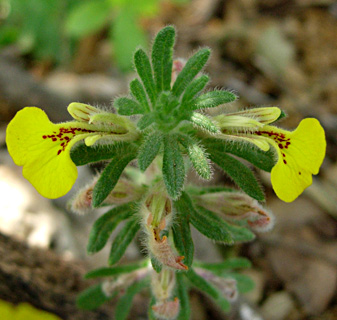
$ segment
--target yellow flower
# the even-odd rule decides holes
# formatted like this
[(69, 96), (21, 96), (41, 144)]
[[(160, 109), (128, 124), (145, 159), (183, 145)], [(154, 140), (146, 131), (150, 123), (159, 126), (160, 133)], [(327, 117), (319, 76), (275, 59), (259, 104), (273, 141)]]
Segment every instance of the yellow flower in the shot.
[(83, 139), (88, 139), (87, 145), (91, 145), (99, 139), (104, 138), (116, 139), (121, 140), (121, 136), (124, 135), (126, 140), (135, 137), (128, 132), (123, 134), (114, 132), (107, 126), (101, 126), (90, 124), (86, 122), (76, 121), (55, 124), (50, 121), (44, 111), (35, 107), (26, 107), (17, 113), (7, 127), (6, 136), (6, 141), (9, 153), (16, 164), (23, 167), (23, 175), (36, 189), (40, 194), (48, 198), (52, 199), (60, 197), (64, 195), (71, 189), (77, 178), (77, 169), (70, 156), (70, 148), (77, 142)]
[(308, 118), (301, 121), (296, 130), (292, 132), (284, 130), (271, 126), (264, 126), (261, 130), (254, 133), (255, 134), (266, 137), (271, 144), (276, 149), (278, 156), (278, 160), (276, 164), (272, 169), (271, 174), (271, 180), (273, 188), (277, 196), (282, 200), (286, 202), (293, 202), (306, 188), (312, 184), (312, 174), (318, 174), (321, 165), (324, 159), (326, 147), (326, 143), (324, 130), (317, 119), (312, 118)]
[(252, 143), (264, 151), (268, 151), (271, 145), (276, 150), (277, 156), (277, 162), (271, 172), (271, 180), (273, 188), (277, 196), (282, 200), (286, 202), (293, 202), (306, 188), (312, 184), (312, 174), (317, 174), (325, 156), (326, 144), (324, 130), (317, 119), (309, 118), (302, 120), (297, 129), (292, 132), (268, 125), (277, 119), (281, 113), (280, 109), (273, 107), (271, 108), (259, 108), (247, 110), (227, 115), (221, 115), (214, 118), (220, 127), (222, 134), (217, 135), (217, 138), (224, 138), (232, 140), (239, 140)]

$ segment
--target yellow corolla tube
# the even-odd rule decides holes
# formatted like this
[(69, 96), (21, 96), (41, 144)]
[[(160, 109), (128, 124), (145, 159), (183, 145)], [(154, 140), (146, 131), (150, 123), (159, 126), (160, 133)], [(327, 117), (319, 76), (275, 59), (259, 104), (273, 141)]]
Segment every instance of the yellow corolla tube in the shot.
[[(114, 140), (116, 135), (116, 140), (121, 140), (123, 134), (114, 132), (108, 127), (97, 126), (84, 122), (75, 121), (55, 124), (50, 121), (44, 111), (35, 107), (26, 107), (17, 113), (7, 127), (6, 136), (6, 141), (9, 152), (16, 165), (23, 166), (23, 175), (36, 189), (42, 196), (52, 199), (60, 197), (64, 195), (71, 189), (77, 178), (77, 169), (70, 156), (70, 148), (77, 142), (92, 136), (97, 136)], [(126, 140), (131, 138), (130, 133), (125, 133)]]

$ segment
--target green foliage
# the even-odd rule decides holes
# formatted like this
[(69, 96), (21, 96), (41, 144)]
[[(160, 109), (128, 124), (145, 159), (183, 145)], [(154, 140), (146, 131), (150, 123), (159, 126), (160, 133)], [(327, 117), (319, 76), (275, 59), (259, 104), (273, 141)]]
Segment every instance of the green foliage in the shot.
[(175, 40), (175, 29), (172, 27), (166, 27), (161, 30), (157, 35), (154, 43), (152, 49), (152, 63), (154, 71), (154, 75), (156, 86), (157, 92), (165, 91), (170, 89), (171, 78), (172, 70), (172, 62), (173, 48)]
[(251, 170), (238, 160), (225, 153), (215, 152), (210, 153), (210, 159), (218, 165), (227, 173), (242, 190), (250, 196), (260, 201), (264, 201), (264, 194), (259, 184)]
[(257, 167), (265, 171), (270, 172), (272, 168), (276, 162), (274, 153), (271, 149), (266, 152), (260, 149), (255, 146), (253, 147), (250, 145), (241, 143), (236, 141), (224, 142), (218, 139), (205, 139), (203, 142), (208, 152), (212, 153), (214, 152), (229, 153), (245, 159)]
[(106, 198), (113, 189), (117, 183), (121, 174), (130, 161), (136, 158), (137, 154), (137, 149), (130, 145), (123, 149), (119, 149), (119, 152), (116, 152), (112, 158), (110, 163), (104, 170), (101, 174), (94, 188), (92, 196), (92, 203), (93, 207), (98, 207)]
[(135, 50), (139, 46), (146, 47), (147, 43), (145, 32), (141, 28), (139, 24), (139, 17), (141, 13), (136, 11), (132, 10), (132, 6), (124, 6), (120, 11), (111, 25), (110, 30), (110, 36), (111, 44), (117, 64), (123, 71), (130, 71), (132, 68), (132, 56)]
[(112, 244), (108, 261), (110, 266), (118, 262), (121, 258), (125, 252), (127, 248), (133, 239), (140, 228), (140, 225), (137, 217), (133, 217), (128, 220), (123, 227), (116, 236)]
[(251, 267), (251, 263), (248, 259), (240, 257), (237, 257), (233, 258), (229, 258), (222, 262), (218, 263), (207, 263), (198, 261), (193, 264), (198, 267), (209, 270), (217, 274), (224, 272), (225, 269), (232, 269), (249, 268)]
[(171, 135), (164, 136), (164, 146), (163, 165), (162, 169), (163, 177), (168, 193), (173, 200), (176, 200), (180, 195), (183, 187), (185, 176), (184, 160), (179, 148), (179, 145), (175, 137)]
[(179, 74), (172, 88), (172, 92), (175, 96), (179, 97), (190, 83), (196, 75), (200, 72), (207, 62), (210, 55), (210, 49), (204, 48), (195, 53), (187, 62), (185, 66)]
[(189, 198), (184, 192), (181, 197), (176, 201), (175, 200), (174, 205), (176, 212), (176, 220), (174, 224), (172, 229), (174, 238), (174, 242), (177, 249), (180, 254), (185, 257), (184, 262), (189, 268), (192, 265), (194, 252), (194, 245), (191, 233), (189, 222), (190, 217), (189, 212), (190, 207), (189, 206)]
[(138, 164), (141, 171), (145, 171), (152, 162), (159, 152), (160, 149), (163, 142), (163, 136), (161, 133), (155, 132), (146, 137), (144, 142), (140, 148), (139, 150), (138, 159)]
[(120, 97), (122, 98), (117, 98), (114, 102), (114, 106), (118, 111), (119, 114), (124, 115), (128, 115), (128, 116), (136, 114), (142, 114), (146, 112), (146, 109), (144, 109), (143, 105), (142, 105), (135, 101), (131, 99), (124, 97)]
[(136, 263), (111, 267), (105, 267), (92, 270), (85, 275), (86, 280), (87, 279), (101, 277), (108, 277), (115, 276), (126, 273), (129, 273), (136, 270), (144, 267), (147, 265), (147, 261), (145, 260)]
[(237, 97), (236, 95), (231, 92), (230, 92), (222, 90), (220, 91), (211, 91), (204, 94), (195, 99), (194, 103), (193, 105), (194, 109), (201, 109), (205, 108), (216, 107), (223, 104), (235, 101)]
[(190, 118), (189, 121), (190, 121), (195, 125), (200, 128), (211, 133), (217, 133), (219, 132), (219, 128), (213, 123), (211, 119), (208, 118), (208, 117), (196, 112), (192, 113)]
[(78, 166), (85, 165), (89, 163), (97, 162), (101, 161), (110, 160), (122, 153), (124, 149), (132, 149), (131, 144), (126, 142), (120, 142), (112, 145), (100, 145), (89, 147), (82, 143), (78, 144), (71, 149), (71, 158), (74, 163)]
[(215, 288), (215, 287), (202, 277), (197, 274), (193, 269), (190, 269), (189, 271), (185, 273), (186, 277), (190, 280), (191, 285), (195, 287), (201, 291), (207, 293), (219, 306), (223, 311), (228, 312), (230, 309), (230, 303), (223, 296), (219, 290)]
[(66, 20), (65, 27), (66, 33), (70, 36), (77, 38), (81, 38), (88, 35), (96, 32), (103, 28), (108, 21), (110, 15), (111, 17), (111, 11), (110, 6), (108, 1), (104, 0), (99, 0), (97, 1), (85, 1), (76, 6), (70, 11)]
[(182, 274), (177, 272), (176, 276), (176, 280), (177, 284), (176, 291), (177, 298), (179, 299), (180, 305), (180, 311), (177, 320), (189, 320), (191, 312), (189, 300), (187, 285)]
[(178, 140), (180, 143), (186, 150), (188, 154), (190, 160), (194, 168), (200, 177), (208, 181), (211, 177), (211, 169), (208, 158), (207, 158), (206, 154), (202, 148), (200, 146), (194, 139), (187, 135), (179, 134), (178, 136)]
[(142, 81), (149, 98), (153, 105), (155, 104), (157, 94), (154, 80), (150, 61), (144, 50), (140, 49), (138, 50), (137, 50), (134, 56), (134, 63), (138, 74)]
[(106, 244), (113, 230), (117, 227), (120, 222), (130, 217), (135, 211), (134, 204), (126, 204), (114, 208), (110, 210), (99, 218), (94, 224), (90, 233), (89, 240), (87, 248), (88, 253), (91, 254), (95, 253), (101, 250)]

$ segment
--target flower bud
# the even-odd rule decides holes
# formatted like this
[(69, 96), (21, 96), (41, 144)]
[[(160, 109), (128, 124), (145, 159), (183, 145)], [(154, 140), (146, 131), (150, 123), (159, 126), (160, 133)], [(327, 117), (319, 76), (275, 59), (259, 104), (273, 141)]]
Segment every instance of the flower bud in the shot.
[(205, 208), (218, 214), (222, 218), (226, 220), (245, 220), (252, 229), (260, 232), (269, 230), (273, 227), (274, 221), (274, 216), (259, 204), (258, 201), (245, 194), (238, 192), (218, 192), (201, 195), (196, 197), (197, 204)]
[(222, 129), (238, 128), (251, 129), (258, 129), (258, 128), (275, 121), (279, 118), (281, 114), (281, 110), (277, 107), (263, 107), (261, 108), (257, 108), (249, 109), (227, 114), (224, 114), (214, 117), (214, 119)]
[(97, 113), (101, 113), (101, 110), (92, 106), (86, 104), (73, 102), (69, 105), (67, 109), (71, 116), (76, 120), (84, 122), (89, 122), (91, 116)]
[(124, 293), (124, 292), (130, 285), (143, 279), (149, 274), (150, 270), (151, 269), (145, 268), (141, 268), (134, 271), (130, 273), (122, 274), (117, 277), (107, 280), (102, 283), (102, 290), (104, 294), (108, 297), (112, 296), (117, 290), (120, 293)]
[(156, 300), (156, 304), (152, 306), (152, 310), (158, 319), (168, 320), (172, 320), (176, 318), (179, 313), (179, 302), (178, 297), (171, 301), (176, 283), (175, 278), (175, 272), (167, 269), (160, 272), (161, 273), (152, 272), (152, 276), (151, 283), (152, 292)]
[(152, 305), (152, 309), (156, 317), (161, 320), (174, 320), (178, 316), (180, 307), (179, 299), (177, 297), (172, 301), (165, 301), (158, 303), (156, 303), (153, 307)]
[[(127, 179), (121, 178), (117, 183), (114, 189), (110, 193), (104, 201), (103, 204), (110, 205), (121, 205), (130, 202), (138, 200), (143, 196), (144, 189), (140, 186), (133, 183)], [(99, 177), (95, 177), (92, 182), (80, 190), (72, 200), (70, 204), (70, 209), (74, 212), (82, 214), (86, 213), (92, 209), (92, 193)]]
[(171, 223), (173, 214), (171, 200), (168, 196), (164, 186), (160, 182), (154, 186), (145, 200), (141, 210), (143, 217), (144, 225), (147, 232), (147, 245), (150, 255), (156, 259), (160, 263), (168, 267), (180, 270), (186, 270), (189, 268), (181, 262), (185, 258), (182, 256), (177, 256), (169, 240), (166, 235), (162, 236), (162, 232), (168, 228)]

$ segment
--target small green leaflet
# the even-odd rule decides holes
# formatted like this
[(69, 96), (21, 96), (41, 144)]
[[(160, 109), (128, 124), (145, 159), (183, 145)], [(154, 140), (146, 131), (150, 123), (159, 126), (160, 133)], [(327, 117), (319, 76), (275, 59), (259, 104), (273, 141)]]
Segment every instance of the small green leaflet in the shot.
[(145, 140), (139, 149), (138, 162), (140, 170), (144, 172), (152, 162), (158, 153), (163, 142), (163, 137), (161, 133), (159, 132), (154, 132), (146, 137)]
[(237, 96), (231, 92), (222, 90), (218, 90), (216, 91), (211, 91), (204, 94), (195, 99), (194, 103), (193, 110), (216, 107), (223, 104), (235, 101), (237, 98)]
[(172, 71), (172, 62), (173, 48), (175, 41), (175, 29), (171, 25), (160, 30), (157, 35), (154, 42), (152, 49), (152, 62), (157, 91), (159, 93), (165, 90), (170, 90), (171, 77)]
[(208, 158), (207, 157), (204, 151), (195, 140), (191, 137), (187, 135), (181, 134), (177, 134), (178, 140), (182, 146), (186, 149), (190, 160), (195, 170), (202, 179), (209, 180), (211, 177), (211, 169)]
[(219, 128), (213, 123), (211, 119), (206, 116), (201, 114), (197, 112), (193, 112), (188, 120), (192, 122), (194, 124), (202, 129), (203, 129), (210, 132), (211, 133), (219, 133)]
[(112, 244), (108, 261), (110, 266), (118, 262), (121, 258), (125, 252), (128, 246), (136, 235), (137, 233), (140, 228), (140, 224), (138, 220), (138, 217), (134, 217), (127, 221), (123, 227), (116, 236)]
[(144, 260), (137, 263), (121, 265), (113, 267), (104, 267), (96, 269), (90, 271), (85, 275), (85, 279), (88, 279), (102, 277), (110, 277), (115, 276), (126, 273), (130, 273), (131, 272), (147, 266), (148, 262), (147, 260)]
[(137, 50), (134, 56), (134, 61), (137, 72), (140, 77), (142, 81), (146, 91), (153, 105), (155, 104), (157, 95), (156, 90), (156, 89), (153, 77), (152, 68), (148, 57), (145, 52), (141, 49)]
[(164, 137), (164, 146), (163, 167), (162, 169), (164, 181), (169, 195), (171, 196), (173, 200), (176, 200), (180, 195), (184, 185), (185, 175), (184, 160), (179, 148), (179, 144), (173, 135), (168, 135)]
[(190, 268), (191, 264), (192, 266), (194, 251), (194, 246), (189, 223), (189, 205), (188, 198), (184, 192), (178, 200), (174, 201), (174, 205), (176, 212), (175, 218), (175, 222), (172, 228), (174, 239), (175, 246), (180, 254), (185, 257), (184, 260), (184, 264)]
[(149, 112), (150, 110), (149, 102), (148, 101), (145, 90), (143, 86), (138, 79), (135, 79), (130, 82), (130, 90), (133, 97), (142, 105), (143, 109)]
[(191, 311), (190, 307), (188, 291), (188, 287), (185, 281), (182, 273), (178, 273), (174, 274), (176, 275), (176, 284), (177, 282), (176, 290), (176, 294), (179, 300), (180, 307), (180, 311), (177, 320), (189, 320), (190, 318)]
[(72, 160), (76, 166), (86, 165), (86, 164), (100, 161), (109, 160), (115, 156), (121, 153), (125, 149), (129, 149), (132, 144), (125, 142), (117, 142), (112, 145), (100, 145), (89, 147), (82, 143), (76, 144), (71, 150), (70, 156)]
[(144, 114), (146, 111), (142, 105), (135, 101), (126, 97), (120, 97), (122, 98), (117, 98), (114, 102), (114, 106), (117, 110), (120, 115), (126, 115), (128, 116), (138, 114)]
[(226, 153), (222, 153), (213, 151), (209, 155), (211, 160), (221, 167), (234, 181), (242, 190), (250, 196), (257, 200), (262, 201), (264, 200), (264, 194), (259, 184), (251, 170), (238, 160), (232, 157)]
[(135, 213), (135, 203), (129, 203), (114, 208), (110, 210), (106, 213), (96, 220), (91, 230), (89, 237), (89, 241), (87, 247), (87, 253), (91, 254), (95, 253), (101, 250), (106, 244), (111, 234), (120, 222), (128, 218)]
[(137, 157), (137, 149), (130, 144), (128, 148), (120, 149), (115, 154), (111, 161), (103, 171), (94, 188), (92, 195), (92, 203), (93, 207), (98, 207), (106, 198), (113, 189), (117, 183), (121, 174), (128, 163)]
[(257, 167), (265, 171), (270, 172), (272, 168), (276, 163), (275, 154), (272, 148), (266, 152), (256, 147), (251, 144), (243, 144), (242, 142), (232, 141), (225, 141), (218, 139), (206, 139), (202, 142), (211, 154), (213, 151), (222, 152), (227, 152), (242, 158), (248, 161)]
[(205, 65), (210, 55), (210, 49), (204, 48), (195, 53), (187, 62), (183, 69), (179, 74), (172, 88), (172, 92), (176, 97), (180, 97), (180, 96), (193, 79), (202, 69)]

